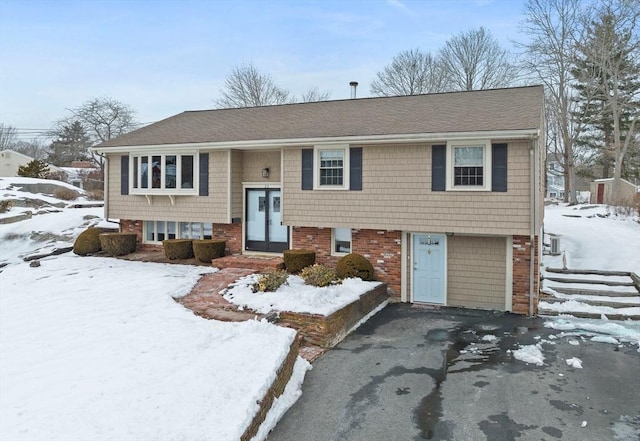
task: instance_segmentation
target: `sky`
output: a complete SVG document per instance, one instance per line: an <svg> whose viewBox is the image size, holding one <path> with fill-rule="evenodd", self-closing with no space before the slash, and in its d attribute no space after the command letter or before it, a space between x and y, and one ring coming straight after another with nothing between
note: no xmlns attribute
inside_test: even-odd
<svg viewBox="0 0 640 441"><path fill-rule="evenodd" d="M359 81L357 97L369 96L370 82L399 52L416 48L434 53L456 34L483 26L508 50L514 50L513 41L523 41L526 37L519 32L524 0L296 0L233 1L227 0L91 0L75 1L53 0L0 0L0 123L18 128L20 139L28 140L52 127L57 120L69 115L69 110L93 98L109 97L129 105L137 112L137 121L151 123L184 111L214 108L225 80L234 68L252 63L260 72L271 75L277 85L298 96L312 88L330 92L332 100L350 97L349 81Z"/></svg>

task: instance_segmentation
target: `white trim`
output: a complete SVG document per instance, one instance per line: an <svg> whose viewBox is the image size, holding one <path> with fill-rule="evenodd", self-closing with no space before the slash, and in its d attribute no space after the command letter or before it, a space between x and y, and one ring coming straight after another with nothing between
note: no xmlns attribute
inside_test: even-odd
<svg viewBox="0 0 640 441"><path fill-rule="evenodd" d="M129 195L168 195L171 200L171 195L197 196L199 193L199 153L196 151L190 151L178 152L173 151L169 152L149 152L148 154L140 153L133 153L129 155ZM152 158L155 156L160 156L160 182L163 187L166 183L166 165L165 167L166 156L176 156L176 188L152 188L151 175L152 177ZM193 163L192 178L193 176L192 188L177 188L178 182L181 181L182 161L183 156L193 156ZM147 188L142 188L142 160L143 156L149 158L147 164L148 169L147 174L148 181ZM137 176L138 181L134 187L134 176ZM138 183L141 186L137 187Z"/></svg>
<svg viewBox="0 0 640 441"><path fill-rule="evenodd" d="M460 140L487 139L496 140L511 139L536 138L540 136L540 129L522 129L516 130L478 131L468 132L444 132L413 134L374 135L303 138L293 138L258 140L192 143L162 144L104 147L91 147L92 151L109 154L114 153L157 151L172 151L186 149L214 150L219 149L272 149L276 147L296 147L316 145L365 143L370 144L427 142L442 141L450 139Z"/></svg>
<svg viewBox="0 0 640 441"><path fill-rule="evenodd" d="M313 190L349 190L349 181L350 177L349 173L350 169L350 163L349 159L350 155L349 144L327 144L325 145L320 145L314 146L313 173ZM320 153L323 151L339 151L340 149L343 153L343 181L342 185L320 185Z"/></svg>
<svg viewBox="0 0 640 441"><path fill-rule="evenodd" d="M415 303L413 276L414 276L413 260L415 251L414 248L414 237L420 235L435 235L442 236L444 240L443 257L444 295L443 304L437 303L420 302L420 303L444 306L448 306L448 242L446 233L424 232L414 232L410 234L411 238L411 266L412 270L411 275L411 302Z"/></svg>
<svg viewBox="0 0 640 441"><path fill-rule="evenodd" d="M474 140L463 140L447 141L446 154L446 191L481 191L486 192L492 190L492 148L490 139L478 139ZM483 147L483 186L455 186L453 182L454 168L454 149L457 147Z"/></svg>
<svg viewBox="0 0 640 441"><path fill-rule="evenodd" d="M228 175L227 182L227 223L232 223L232 184L233 180L232 173L233 168L232 167L232 153L231 149L227 149L227 171ZM211 170L208 171L211 172Z"/></svg>
<svg viewBox="0 0 640 441"><path fill-rule="evenodd" d="M505 274L505 311L511 312L513 308L512 302L513 300L513 236L506 236L506 251Z"/></svg>
<svg viewBox="0 0 640 441"><path fill-rule="evenodd" d="M331 256L336 256L340 257L348 255L352 250L353 244L353 232L351 228L349 227L332 227L331 230ZM339 252L335 251L335 232L336 228L347 229L349 230L350 236L350 251L349 253L343 252Z"/></svg>
<svg viewBox="0 0 640 441"><path fill-rule="evenodd" d="M407 264L410 257L407 252L407 239L408 233L404 232L401 232L401 302L407 302Z"/></svg>

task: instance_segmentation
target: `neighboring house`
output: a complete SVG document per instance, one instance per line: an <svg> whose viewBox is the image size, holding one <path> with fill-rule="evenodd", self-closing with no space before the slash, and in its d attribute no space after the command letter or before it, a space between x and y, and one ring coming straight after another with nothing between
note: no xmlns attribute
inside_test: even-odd
<svg viewBox="0 0 640 441"><path fill-rule="evenodd" d="M0 151L0 177L14 177L18 176L18 171L19 167L23 166L34 160L34 158L15 151L13 150L8 149Z"/></svg>
<svg viewBox="0 0 640 441"><path fill-rule="evenodd" d="M620 186L618 194L613 194L613 178L608 178L606 179L598 179L591 182L591 203L599 204L618 205L632 205L639 190L638 186L624 179L621 179Z"/></svg>
<svg viewBox="0 0 640 441"><path fill-rule="evenodd" d="M547 161L547 171L546 175L547 183L547 188L546 197L550 199L563 199L565 190L564 189L564 176L561 165L558 161Z"/></svg>
<svg viewBox="0 0 640 441"><path fill-rule="evenodd" d="M65 173L65 181L81 189L85 189L85 184L87 180L96 180L92 178L92 176L99 173L100 168L94 167L92 163L88 161L73 161L70 167L59 167Z"/></svg>
<svg viewBox="0 0 640 441"><path fill-rule="evenodd" d="M162 240L175 237L224 238L230 253L279 253L288 248L315 250L318 263L333 263L348 252L361 253L372 262L378 279L387 283L391 297L399 301L502 310L536 313L544 190L543 87L529 87L397 97L356 99L248 108L185 112L98 145L94 150L106 156L105 216L120 219L122 231L136 232L142 244L160 245Z"/></svg>
<svg viewBox="0 0 640 441"><path fill-rule="evenodd" d="M10 149L7 149L0 151L0 177L14 177L18 176L18 169L23 166L34 160L34 158ZM62 173L63 170L48 163L49 172L56 173Z"/></svg>

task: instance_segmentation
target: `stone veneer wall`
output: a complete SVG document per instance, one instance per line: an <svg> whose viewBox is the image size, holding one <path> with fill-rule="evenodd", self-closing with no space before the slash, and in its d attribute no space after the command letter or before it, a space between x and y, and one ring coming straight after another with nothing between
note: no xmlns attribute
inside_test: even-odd
<svg viewBox="0 0 640 441"><path fill-rule="evenodd" d="M296 329L303 338L305 342L326 348L330 348L338 344L357 323L388 299L387 288L385 284L379 284L378 286L363 295L357 300L328 316L317 314L300 313L283 311L279 314L278 324Z"/></svg>
<svg viewBox="0 0 640 441"><path fill-rule="evenodd" d="M531 249L530 236L513 236L513 275L512 312L519 314L529 314L529 301ZM535 236L534 249L534 292L533 315L537 314L538 308L539 273L538 236Z"/></svg>
<svg viewBox="0 0 640 441"><path fill-rule="evenodd" d="M229 224L215 223L213 226L213 239L224 239L226 242L226 254L242 254L242 223L233 223Z"/></svg>
<svg viewBox="0 0 640 441"><path fill-rule="evenodd" d="M401 232L397 231L358 229L352 229L352 252L361 254L369 260L374 267L376 279L385 283L388 287L389 294L399 300L401 289ZM299 227L293 227L291 248L313 250L316 254L316 262L334 267L340 256L331 256L331 228Z"/></svg>

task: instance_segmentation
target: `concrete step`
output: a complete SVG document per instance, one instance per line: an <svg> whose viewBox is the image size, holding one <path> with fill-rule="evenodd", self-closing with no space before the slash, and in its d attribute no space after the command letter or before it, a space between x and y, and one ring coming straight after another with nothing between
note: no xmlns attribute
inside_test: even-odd
<svg viewBox="0 0 640 441"><path fill-rule="evenodd" d="M603 306L615 308L621 308L640 307L640 302L625 303L608 301L604 299L602 300L589 300L579 298L575 300L580 302L586 304L594 306ZM544 297L540 299L549 303L565 303L568 299L559 298L553 297Z"/></svg>
<svg viewBox="0 0 640 441"><path fill-rule="evenodd" d="M554 286L550 288L559 293L566 294L590 295L594 295L608 297L634 297L639 295L640 293L601 290L594 290L578 288L569 288L558 286Z"/></svg>
<svg viewBox="0 0 640 441"><path fill-rule="evenodd" d="M559 312L540 308L538 314L541 316L557 316L560 314L569 314L575 317L582 318L600 319L603 315L599 313L579 312ZM606 318L610 320L620 320L618 321L631 320L640 321L640 315L633 315L611 314L605 314Z"/></svg>
<svg viewBox="0 0 640 441"><path fill-rule="evenodd" d="M601 279L596 280L574 279L569 278L553 277L544 277L544 280L560 283L574 283L590 285L591 284L613 286L630 286L634 287L635 285L633 281L626 282L620 281L605 280Z"/></svg>
<svg viewBox="0 0 640 441"><path fill-rule="evenodd" d="M552 268L548 267L544 270L547 272L563 274L572 274L591 275L614 276L630 276L630 272L620 271L608 271L598 270L574 269L570 269Z"/></svg>

